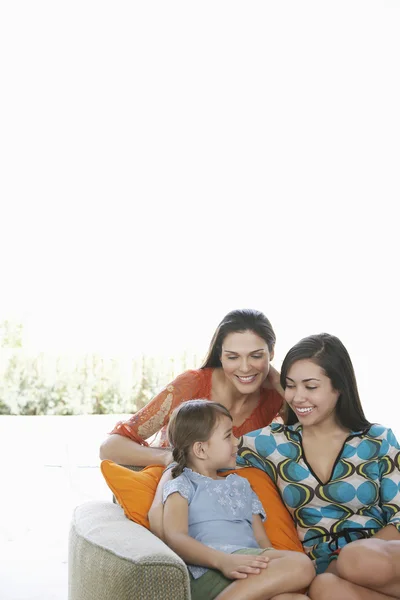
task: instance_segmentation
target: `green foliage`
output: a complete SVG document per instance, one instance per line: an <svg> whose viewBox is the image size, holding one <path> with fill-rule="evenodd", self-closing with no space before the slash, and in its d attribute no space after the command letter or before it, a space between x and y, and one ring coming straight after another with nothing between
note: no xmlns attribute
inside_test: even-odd
<svg viewBox="0 0 400 600"><path fill-rule="evenodd" d="M95 354L80 356L29 355L17 347L2 347L0 351L0 415L10 414L17 415L66 415L120 413L133 413L141 408L179 373L188 368L195 368L198 363L197 357L193 355L189 357L187 353L178 358L152 357L141 356L135 359L121 358L105 358Z"/></svg>
<svg viewBox="0 0 400 600"><path fill-rule="evenodd" d="M0 325L0 346L3 348L21 348L23 340L23 325L9 320L4 320Z"/></svg>

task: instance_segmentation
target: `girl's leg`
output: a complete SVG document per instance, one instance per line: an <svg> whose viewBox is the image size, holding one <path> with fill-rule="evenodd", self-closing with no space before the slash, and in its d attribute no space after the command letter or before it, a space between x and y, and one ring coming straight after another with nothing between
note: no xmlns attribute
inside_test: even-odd
<svg viewBox="0 0 400 600"><path fill-rule="evenodd" d="M337 572L338 576L346 581L395 598L400 598L400 541L386 541L372 538L367 540L361 540L353 542L344 547L339 555L337 562Z"/></svg>
<svg viewBox="0 0 400 600"><path fill-rule="evenodd" d="M259 575L248 575L247 579L236 580L217 596L216 600L257 600L270 600L275 597L283 594L307 588L312 580L315 576L315 570L313 565L309 558L304 554L296 552L271 550L266 550L265 553L270 559L268 566ZM304 600L304 595L297 594L282 600Z"/></svg>

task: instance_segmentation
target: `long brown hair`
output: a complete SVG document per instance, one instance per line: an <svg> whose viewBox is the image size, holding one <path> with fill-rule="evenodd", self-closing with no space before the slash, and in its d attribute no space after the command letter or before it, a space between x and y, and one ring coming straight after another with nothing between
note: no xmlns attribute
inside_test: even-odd
<svg viewBox="0 0 400 600"><path fill-rule="evenodd" d="M276 337L274 331L270 322L262 312L252 309L242 309L229 312L223 319L218 326L212 338L206 358L201 368L218 367L222 366L220 358L222 351L222 345L227 335L231 333L235 333L247 331L251 331L266 341L270 354L273 350L275 345Z"/></svg>
<svg viewBox="0 0 400 600"><path fill-rule="evenodd" d="M188 401L183 403L174 410L169 421L168 428L168 438L170 443L173 448L173 459L178 463L172 470L172 477L174 478L180 475L187 464L188 454L194 443L199 441L204 442L210 438L216 426L221 415L227 416L232 420L231 414L222 404L202 399Z"/></svg>

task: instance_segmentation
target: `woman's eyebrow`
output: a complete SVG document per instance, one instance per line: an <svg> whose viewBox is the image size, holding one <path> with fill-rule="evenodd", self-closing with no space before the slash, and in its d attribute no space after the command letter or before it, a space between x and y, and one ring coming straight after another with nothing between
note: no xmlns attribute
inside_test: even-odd
<svg viewBox="0 0 400 600"><path fill-rule="evenodd" d="M248 354L250 354L258 352L265 352L265 350L264 348L260 348L260 349L253 350ZM235 354L239 354L237 352L228 350L224 350L225 353Z"/></svg>
<svg viewBox="0 0 400 600"><path fill-rule="evenodd" d="M320 379L316 378L308 378L300 380L303 382L316 381L321 381ZM293 382L295 381L291 378L287 376L286 375L286 379L291 381Z"/></svg>

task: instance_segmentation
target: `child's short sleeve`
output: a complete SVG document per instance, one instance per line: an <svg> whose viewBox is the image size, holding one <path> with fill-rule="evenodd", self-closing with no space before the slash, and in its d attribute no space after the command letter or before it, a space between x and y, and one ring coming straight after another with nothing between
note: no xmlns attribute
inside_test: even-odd
<svg viewBox="0 0 400 600"><path fill-rule="evenodd" d="M183 473L176 478L166 482L163 489L163 504L167 501L168 496L176 492L178 493L190 503L192 499L193 495L193 487L191 483L187 477Z"/></svg>
<svg viewBox="0 0 400 600"><path fill-rule="evenodd" d="M252 514L260 514L261 518L263 522L267 519L266 513L258 497L255 492L251 489L252 510Z"/></svg>

